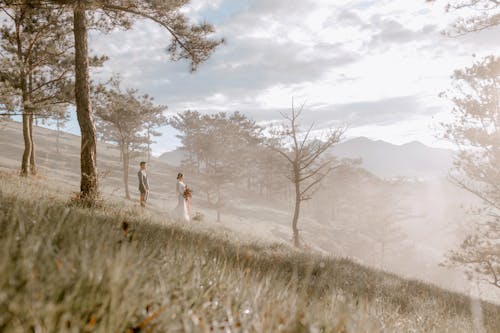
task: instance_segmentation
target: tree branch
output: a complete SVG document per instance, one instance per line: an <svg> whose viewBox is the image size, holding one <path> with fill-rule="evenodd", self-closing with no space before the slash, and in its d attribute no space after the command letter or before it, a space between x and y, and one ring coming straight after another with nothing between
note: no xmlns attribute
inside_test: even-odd
<svg viewBox="0 0 500 333"><path fill-rule="evenodd" d="M126 7L109 4L105 4L104 9L106 9L121 12L119 11L125 12L146 18L151 20L157 23L169 31L169 32L180 46L187 52L191 55L192 59L196 59L197 57L190 48L189 48L182 42L180 37L176 34L173 28L164 22L157 18L151 15L141 12L130 7Z"/></svg>

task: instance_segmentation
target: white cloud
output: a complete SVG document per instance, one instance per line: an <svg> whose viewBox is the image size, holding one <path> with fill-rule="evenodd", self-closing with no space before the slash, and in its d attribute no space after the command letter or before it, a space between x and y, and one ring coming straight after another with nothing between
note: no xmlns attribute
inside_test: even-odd
<svg viewBox="0 0 500 333"><path fill-rule="evenodd" d="M471 64L473 53L480 55L499 52L500 28L458 39L448 38L439 33L456 17L444 13L444 0L428 6L424 1L368 0L321 0L244 0L236 2L231 0L194 0L185 12L197 20L206 19L215 24L219 34L228 40L195 74L189 74L187 62L171 63L165 51L169 38L168 34L154 23L140 22L129 32L115 32L107 36L93 35L89 43L96 52L109 55L111 59L106 66L97 71L102 78L114 72L121 72L126 84L151 94L162 104L168 104L170 112L177 112L189 108L203 111L240 110L257 119L270 118L261 116L269 111L287 108L293 95L299 100L306 100L321 121L355 121L350 132L376 135L390 141L401 140L406 132L412 140L420 138L427 142L435 134L422 124L433 123L433 116L445 112L447 106L437 98L438 93L448 88L453 70Z"/></svg>

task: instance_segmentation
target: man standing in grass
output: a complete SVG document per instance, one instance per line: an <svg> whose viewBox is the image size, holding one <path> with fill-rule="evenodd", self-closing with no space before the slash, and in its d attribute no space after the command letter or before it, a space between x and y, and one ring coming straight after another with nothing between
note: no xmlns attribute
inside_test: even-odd
<svg viewBox="0 0 500 333"><path fill-rule="evenodd" d="M140 161L140 169L138 173L139 184L140 198L140 206L144 208L148 197L149 191L149 182L148 180L146 162L142 161L141 163Z"/></svg>

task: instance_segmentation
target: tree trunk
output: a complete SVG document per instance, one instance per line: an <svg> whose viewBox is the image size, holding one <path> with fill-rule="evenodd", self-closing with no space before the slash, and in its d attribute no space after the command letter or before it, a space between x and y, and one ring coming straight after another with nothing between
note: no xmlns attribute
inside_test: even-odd
<svg viewBox="0 0 500 333"><path fill-rule="evenodd" d="M220 189L220 185L218 183L217 188L217 202L216 206L217 218L217 222L220 222L220 218L222 205L221 193Z"/></svg>
<svg viewBox="0 0 500 333"><path fill-rule="evenodd" d="M293 240L294 244L296 247L300 246L298 222L300 211L301 198L300 193L300 185L298 181L298 178L296 178L295 189L296 194L295 197L295 205L293 219L292 224L293 236Z"/></svg>
<svg viewBox="0 0 500 333"><path fill-rule="evenodd" d="M89 77L88 48L88 42L85 7L80 3L74 7L74 26L75 48L75 91L76 111L81 133L81 181L80 192L81 198L85 198L93 201L98 193L98 184L96 160L96 132L90 100Z"/></svg>
<svg viewBox="0 0 500 333"><path fill-rule="evenodd" d="M57 119L56 126L57 126L56 137L56 152L59 153L60 153L59 145L60 139L60 121L61 120Z"/></svg>
<svg viewBox="0 0 500 333"><path fill-rule="evenodd" d="M35 159L35 146L33 136L34 131L33 130L33 121L34 117L33 113L34 111L33 109L31 113L30 111L29 120L29 133L31 149L30 156L30 171L32 175L36 175L37 171ZM28 81L28 92L29 100L31 100L31 98L33 90L33 73L32 64L30 63L28 67L29 68Z"/></svg>
<svg viewBox="0 0 500 333"><path fill-rule="evenodd" d="M22 50L22 41L20 23L16 19L16 31L17 53L17 60L21 63L20 76L20 84L22 96L22 120L23 130L24 150L22 158L20 175L26 177L29 173L29 163L31 152L31 143L29 129L29 115L32 111L29 106L29 98L25 67L24 66L24 60Z"/></svg>
<svg viewBox="0 0 500 333"><path fill-rule="evenodd" d="M122 144L123 167L123 177L125 189L125 197L130 200L131 199L129 191L128 181L129 175L129 149L128 144L124 144L123 146Z"/></svg>
<svg viewBox="0 0 500 333"><path fill-rule="evenodd" d="M24 146L24 150L22 158L21 170L20 175L26 177L29 173L29 164L31 152L31 145L30 132L29 119L30 117L28 113L31 112L29 108L24 107L22 118L23 132Z"/></svg>
<svg viewBox="0 0 500 333"><path fill-rule="evenodd" d="M150 130L148 126L147 131L147 163L151 162L150 161L151 150L150 149Z"/></svg>
<svg viewBox="0 0 500 333"><path fill-rule="evenodd" d="M32 175L36 175L37 173L37 169L35 159L35 145L33 137L33 119L34 117L32 112L29 117L29 133L31 149L30 156L30 171Z"/></svg>

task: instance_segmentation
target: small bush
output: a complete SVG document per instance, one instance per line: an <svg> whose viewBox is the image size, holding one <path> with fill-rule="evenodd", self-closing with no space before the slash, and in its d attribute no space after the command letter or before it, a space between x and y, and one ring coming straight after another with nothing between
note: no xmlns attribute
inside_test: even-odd
<svg viewBox="0 0 500 333"><path fill-rule="evenodd" d="M200 222L204 221L205 217L201 212L196 212L192 218L193 221L197 221Z"/></svg>

